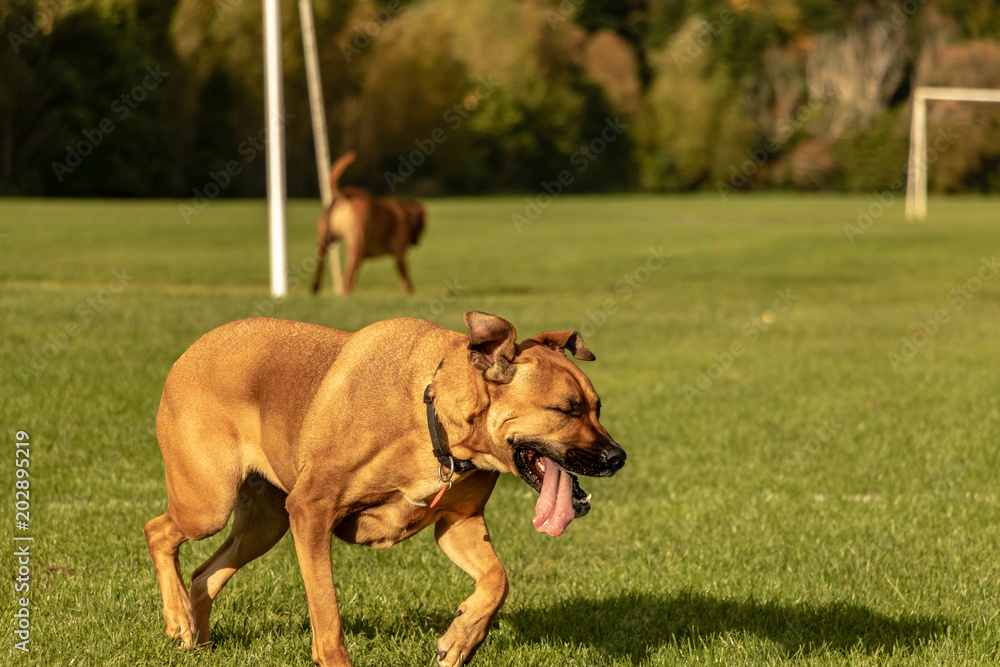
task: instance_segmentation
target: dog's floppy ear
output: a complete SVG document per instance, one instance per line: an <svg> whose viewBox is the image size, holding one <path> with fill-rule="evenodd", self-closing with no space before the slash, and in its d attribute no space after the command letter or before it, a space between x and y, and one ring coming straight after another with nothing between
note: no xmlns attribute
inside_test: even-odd
<svg viewBox="0 0 1000 667"><path fill-rule="evenodd" d="M556 351L567 350L572 354L574 358L587 361L593 361L596 357L585 345L582 336L576 331L546 331L535 336L524 343L532 341L539 344L547 346Z"/></svg>
<svg viewBox="0 0 1000 667"><path fill-rule="evenodd" d="M476 311L468 311L464 313L464 318L469 334L470 363L476 368L483 371L486 379L498 383L509 383L513 378L515 367L513 363L516 352L515 344L516 332L512 325L501 317Z"/></svg>

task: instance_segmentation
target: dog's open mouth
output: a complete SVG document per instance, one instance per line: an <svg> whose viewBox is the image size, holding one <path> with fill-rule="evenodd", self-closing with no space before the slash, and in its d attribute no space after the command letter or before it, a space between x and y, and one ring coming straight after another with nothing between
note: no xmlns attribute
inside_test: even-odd
<svg viewBox="0 0 1000 667"><path fill-rule="evenodd" d="M590 496L580 487L576 476L562 469L549 458L530 448L522 447L516 450L514 458L520 477L540 494L536 506L536 515L532 522L537 530L555 536L561 535L572 519L586 515L590 510Z"/></svg>

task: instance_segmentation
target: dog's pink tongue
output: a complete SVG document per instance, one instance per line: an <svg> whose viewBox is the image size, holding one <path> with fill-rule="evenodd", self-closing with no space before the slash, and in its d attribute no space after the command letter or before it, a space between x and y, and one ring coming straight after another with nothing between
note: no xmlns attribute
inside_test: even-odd
<svg viewBox="0 0 1000 667"><path fill-rule="evenodd" d="M542 487L539 498L536 504L536 515L533 520L533 524L537 531L546 533L552 536L558 536L562 534L567 526L575 517L572 501L573 483L570 474L560 469L549 459L545 457L540 457L545 469Z"/></svg>

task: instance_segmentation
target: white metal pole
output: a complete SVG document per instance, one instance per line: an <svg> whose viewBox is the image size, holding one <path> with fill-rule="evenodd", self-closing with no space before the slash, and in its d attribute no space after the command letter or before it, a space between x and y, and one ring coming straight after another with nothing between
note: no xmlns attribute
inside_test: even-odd
<svg viewBox="0 0 1000 667"><path fill-rule="evenodd" d="M333 195L329 181L330 161L328 137L316 39L312 0L299 0L299 11L313 131L318 178L323 208L328 207L332 203ZM343 279L340 258L340 243L330 244L328 251L330 258L333 289L336 294L343 294Z"/></svg>
<svg viewBox="0 0 1000 667"><path fill-rule="evenodd" d="M922 129L925 124L925 100L919 87L915 92L912 103L910 140L905 209L905 219L910 220L916 219L917 201L917 192L921 169L920 164L923 159L924 148L922 138Z"/></svg>
<svg viewBox="0 0 1000 667"><path fill-rule="evenodd" d="M917 147L917 156L914 207L913 214L917 220L925 220L927 207L928 160L926 142L927 133L926 110L926 98L918 93L914 101L918 101L915 107L915 121L917 125L916 141Z"/></svg>
<svg viewBox="0 0 1000 667"><path fill-rule="evenodd" d="M332 193L329 181L330 160L327 131L315 33L313 6L311 0L299 0L299 11L311 115L313 128L317 170L322 202L325 207L332 202Z"/></svg>
<svg viewBox="0 0 1000 667"><path fill-rule="evenodd" d="M262 0L263 6L265 75L266 97L265 108L267 140L266 144L268 213L269 225L271 293L273 297L282 298L287 295L286 208L286 183L285 160L283 80L281 26L281 0Z"/></svg>

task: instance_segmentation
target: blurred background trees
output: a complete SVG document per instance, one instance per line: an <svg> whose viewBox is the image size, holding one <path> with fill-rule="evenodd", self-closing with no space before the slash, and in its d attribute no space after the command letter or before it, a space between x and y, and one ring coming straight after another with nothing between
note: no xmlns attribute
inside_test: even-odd
<svg viewBox="0 0 1000 667"><path fill-rule="evenodd" d="M333 155L355 148L360 154L344 181L419 195L535 191L568 170L573 192L786 189L869 191L896 188L905 175L911 92L917 84L1000 88L1000 0L528 0L490 3L453 0L314 0ZM5 44L0 47L0 195L191 197L234 162L240 171L222 186L220 196L264 195L261 11L259 0L4 0L0 13ZM1000 191L1000 105L934 102L929 107L930 135L950 138L930 169L931 189L940 192ZM288 182L291 196L317 196L317 189L296 3L284 0Z"/></svg>

